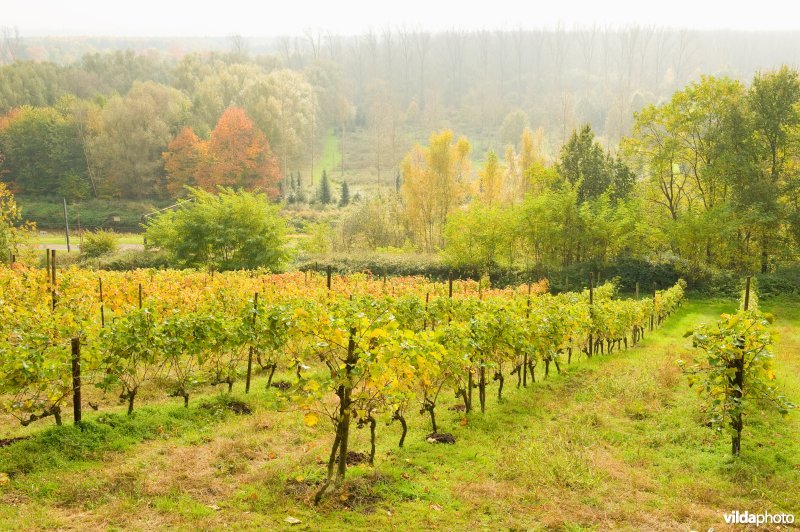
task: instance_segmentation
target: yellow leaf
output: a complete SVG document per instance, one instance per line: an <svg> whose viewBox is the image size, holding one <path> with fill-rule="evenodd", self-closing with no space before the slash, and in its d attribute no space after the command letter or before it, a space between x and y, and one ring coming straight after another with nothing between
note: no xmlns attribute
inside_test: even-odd
<svg viewBox="0 0 800 532"><path fill-rule="evenodd" d="M315 426L318 422L318 417L317 413L309 412L304 415L304 421L307 426L311 427Z"/></svg>

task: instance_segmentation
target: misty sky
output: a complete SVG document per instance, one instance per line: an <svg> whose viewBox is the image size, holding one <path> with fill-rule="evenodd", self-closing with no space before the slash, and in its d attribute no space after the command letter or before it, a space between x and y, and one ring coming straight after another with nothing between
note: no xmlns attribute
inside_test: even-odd
<svg viewBox="0 0 800 532"><path fill-rule="evenodd" d="M0 26L17 27L23 35L222 36L236 34L255 36L302 34L304 29L320 29L339 34L355 34L370 29L404 26L436 31L454 28L469 30L487 29L552 28L559 24L565 27L600 25L622 26L635 24L704 29L785 30L800 29L798 2L783 0L736 1L670 0L656 3L645 0L549 0L545 2L534 0L443 1L439 0L329 0L325 1L293 0L265 1L223 0L211 3L162 0L1 0L0 5Z"/></svg>

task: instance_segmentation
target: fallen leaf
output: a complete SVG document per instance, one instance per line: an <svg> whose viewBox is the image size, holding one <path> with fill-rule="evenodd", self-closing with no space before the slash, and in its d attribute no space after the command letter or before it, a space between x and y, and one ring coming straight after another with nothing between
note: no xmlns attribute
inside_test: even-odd
<svg viewBox="0 0 800 532"><path fill-rule="evenodd" d="M284 521L292 525L299 524L301 523L301 520L291 516L287 516Z"/></svg>
<svg viewBox="0 0 800 532"><path fill-rule="evenodd" d="M209 508L213 510L218 511L221 509L219 506L212 504L213 505L208 505L208 509Z"/></svg>
<svg viewBox="0 0 800 532"><path fill-rule="evenodd" d="M318 416L316 413L312 412L307 412L304 417L304 421L307 426L312 427L316 425L318 421Z"/></svg>
<svg viewBox="0 0 800 532"><path fill-rule="evenodd" d="M437 511L441 511L442 509L442 507L436 504L431 504L430 507L433 510Z"/></svg>
<svg viewBox="0 0 800 532"><path fill-rule="evenodd" d="M11 481L10 480L9 476L5 473L0 473L0 486L7 484Z"/></svg>

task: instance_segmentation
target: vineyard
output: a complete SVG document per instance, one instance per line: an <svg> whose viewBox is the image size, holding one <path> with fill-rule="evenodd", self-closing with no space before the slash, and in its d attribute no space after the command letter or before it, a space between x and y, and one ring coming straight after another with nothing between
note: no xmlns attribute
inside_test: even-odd
<svg viewBox="0 0 800 532"><path fill-rule="evenodd" d="M351 523L358 528L374 518L387 527L408 520L418 526L487 523L488 516L512 526L571 522L658 528L643 515L680 511L669 523L716 523L722 509L756 501L775 510L797 507L790 486L800 472L796 445L797 416L764 418L761 395L772 387L797 402L795 351L798 339L783 317L798 321L795 301L787 300L776 318L762 309L755 287L736 313L722 315L732 303L685 301L683 285L622 298L611 281L570 293L551 294L545 280L498 290L485 281L432 282L423 278L390 278L298 272L277 275L264 271L217 273L165 271L97 272L74 269L25 269L0 269L2 419L0 441L0 523L61 527L77 509L86 526L277 526L290 517L321 527ZM718 499L679 513L698 498L691 488L673 496L673 482L714 491ZM744 469L764 480L764 493L756 498L738 479ZM743 462L731 473L726 461L731 437L741 446ZM630 505L602 515L590 513L594 498ZM732 370L742 365L747 386L740 401ZM684 365L691 389L677 364L694 342L694 361Z"/></svg>
<svg viewBox="0 0 800 532"><path fill-rule="evenodd" d="M461 399L465 413L486 410L488 388L496 382L497 399L501 401L506 379L516 377L516 386L525 386L579 360L632 346L670 315L683 301L683 283L641 299L617 299L611 282L576 293L548 294L546 280L498 291L475 281L431 282L423 278L378 279L365 275L323 277L301 272L277 275L261 272L213 274L170 271L92 272L75 268L61 270L5 269L0 274L0 377L3 409L17 417L23 425L51 416L59 426L70 403L76 423L81 419L81 395L96 389L119 398L133 414L140 391L154 388L188 406L192 395L203 386L220 386L229 393L239 381L249 391L254 372L266 373L268 387L276 370L291 370L295 381L282 383L286 399L310 427L323 420L331 426L333 436L326 480L317 494L317 502L333 480L344 480L350 425L369 426L372 441L369 463L374 461L377 420L399 423L398 443L403 446L407 430L406 414L413 409L426 414L430 422L429 441L453 442L451 436L438 430L436 410L445 389Z"/></svg>

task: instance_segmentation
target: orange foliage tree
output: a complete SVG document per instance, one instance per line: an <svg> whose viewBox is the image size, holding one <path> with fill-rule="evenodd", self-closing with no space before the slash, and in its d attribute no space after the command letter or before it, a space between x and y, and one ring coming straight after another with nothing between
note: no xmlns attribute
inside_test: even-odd
<svg viewBox="0 0 800 532"><path fill-rule="evenodd" d="M163 156L168 178L167 189L174 195L180 195L186 185L213 191L219 186L233 187L264 192L274 199L279 193L278 185L282 178L278 163L264 134L255 125L241 108L230 107L222 114L208 140L199 139L191 128L185 128L172 140Z"/></svg>

